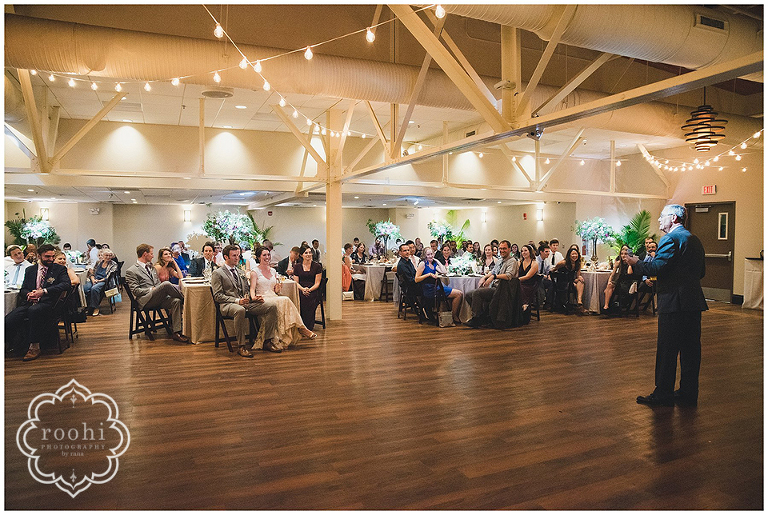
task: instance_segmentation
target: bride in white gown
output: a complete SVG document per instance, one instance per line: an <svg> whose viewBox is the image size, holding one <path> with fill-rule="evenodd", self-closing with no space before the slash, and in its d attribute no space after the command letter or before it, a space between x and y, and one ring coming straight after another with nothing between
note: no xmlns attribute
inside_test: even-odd
<svg viewBox="0 0 768 515"><path fill-rule="evenodd" d="M268 249L258 246L258 266L252 268L250 278L250 293L252 298L258 295L263 296L265 303L276 303L278 320L277 327L277 334L271 336L273 349L279 351L297 343L302 336L311 339L315 339L317 335L306 328L302 321L299 311L290 298L278 295L282 285L277 279L276 271L269 266L270 260L270 253ZM261 346L270 336L265 334L262 327L256 339L255 348Z"/></svg>

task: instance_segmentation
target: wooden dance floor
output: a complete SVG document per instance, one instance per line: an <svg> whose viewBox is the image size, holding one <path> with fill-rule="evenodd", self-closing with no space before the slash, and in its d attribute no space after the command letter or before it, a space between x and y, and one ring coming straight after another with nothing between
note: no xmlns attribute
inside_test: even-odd
<svg viewBox="0 0 768 515"><path fill-rule="evenodd" d="M605 319L544 313L527 327L505 331L419 326L415 319L397 320L392 303L344 302L344 320L330 323L316 340L281 354L258 352L253 360L240 358L212 344L183 345L166 338L128 340L128 304L79 326L79 340L61 355L48 353L30 364L13 357L5 360L5 509L763 509L763 313L714 302L703 316L702 360L699 408L651 408L635 404L635 396L652 392L657 318L648 313L636 318ZM54 486L34 481L15 439L33 396L56 390L74 378L89 390L113 396L131 436L130 446L119 460L119 471L109 483L96 484L73 499Z"/></svg>

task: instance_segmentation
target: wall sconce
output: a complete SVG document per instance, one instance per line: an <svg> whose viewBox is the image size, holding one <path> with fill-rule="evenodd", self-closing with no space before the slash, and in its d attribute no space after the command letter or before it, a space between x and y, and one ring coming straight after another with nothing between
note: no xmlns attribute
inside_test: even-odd
<svg viewBox="0 0 768 515"><path fill-rule="evenodd" d="M486 211L482 211L481 214L481 223L486 223L487 221L487 215Z"/></svg>
<svg viewBox="0 0 768 515"><path fill-rule="evenodd" d="M47 221L49 220L49 208L41 208L41 216L42 220Z"/></svg>
<svg viewBox="0 0 768 515"><path fill-rule="evenodd" d="M186 222L190 222L191 220L191 210L189 209L185 209L183 212L183 221Z"/></svg>
<svg viewBox="0 0 768 515"><path fill-rule="evenodd" d="M536 211L536 220L539 221L543 221L544 216L543 213L543 208L538 208Z"/></svg>

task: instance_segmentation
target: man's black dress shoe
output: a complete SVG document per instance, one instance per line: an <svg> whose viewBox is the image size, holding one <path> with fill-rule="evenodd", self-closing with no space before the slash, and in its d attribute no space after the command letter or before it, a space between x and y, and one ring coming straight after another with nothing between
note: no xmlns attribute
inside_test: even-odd
<svg viewBox="0 0 768 515"><path fill-rule="evenodd" d="M472 328L479 328L482 324L480 319L476 317L473 317L468 321L466 325Z"/></svg>
<svg viewBox="0 0 768 515"><path fill-rule="evenodd" d="M651 406L674 406L674 400L671 398L661 398L652 393L647 396L638 396L636 400L637 404L643 404Z"/></svg>
<svg viewBox="0 0 768 515"><path fill-rule="evenodd" d="M675 404L680 406L689 407L693 407L697 406L697 398L693 398L687 395L681 394L680 390L676 390L674 393L673 398Z"/></svg>

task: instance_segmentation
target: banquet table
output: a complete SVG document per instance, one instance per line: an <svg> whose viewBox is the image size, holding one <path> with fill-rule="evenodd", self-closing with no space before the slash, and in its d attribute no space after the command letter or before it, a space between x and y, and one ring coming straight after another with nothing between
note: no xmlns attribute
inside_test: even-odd
<svg viewBox="0 0 768 515"><path fill-rule="evenodd" d="M755 309L763 310L763 260L759 258L745 258L745 265L744 288L744 296L742 308Z"/></svg>
<svg viewBox="0 0 768 515"><path fill-rule="evenodd" d="M483 276L444 276L440 278L444 284L458 290L462 291L464 295L459 318L464 324L472 318L471 307L467 301L467 294L473 290L477 289ZM400 290L398 281L395 279L393 291L394 302L397 307L400 297Z"/></svg>
<svg viewBox="0 0 768 515"><path fill-rule="evenodd" d="M391 269L391 265L385 264L365 264L357 266L359 269L364 270L366 275L364 301L373 301L379 299L381 294L381 285L384 275L387 270Z"/></svg>
<svg viewBox="0 0 768 515"><path fill-rule="evenodd" d="M6 315L16 307L19 293L19 290L7 290L6 288L4 297L5 315Z"/></svg>
<svg viewBox="0 0 768 515"><path fill-rule="evenodd" d="M80 297L81 306L87 306L87 303L84 292L84 285L87 278L87 269L84 268L82 269L75 268L75 272L80 281L80 284L78 288L78 292Z"/></svg>
<svg viewBox="0 0 768 515"><path fill-rule="evenodd" d="M183 333L190 338L191 342L197 344L209 341L214 341L215 333L215 309L210 289L210 283L192 279L182 279L181 286L184 297L183 319L184 325ZM292 280L287 280L282 283L280 295L289 297L299 310L300 297L297 283ZM227 328L231 335L235 333L231 320L226 320Z"/></svg>
<svg viewBox="0 0 768 515"><path fill-rule="evenodd" d="M584 279L584 289L582 301L584 308L592 312L599 313L605 301L605 296L604 292L610 276L610 270L606 271L586 271L582 270L581 275Z"/></svg>

